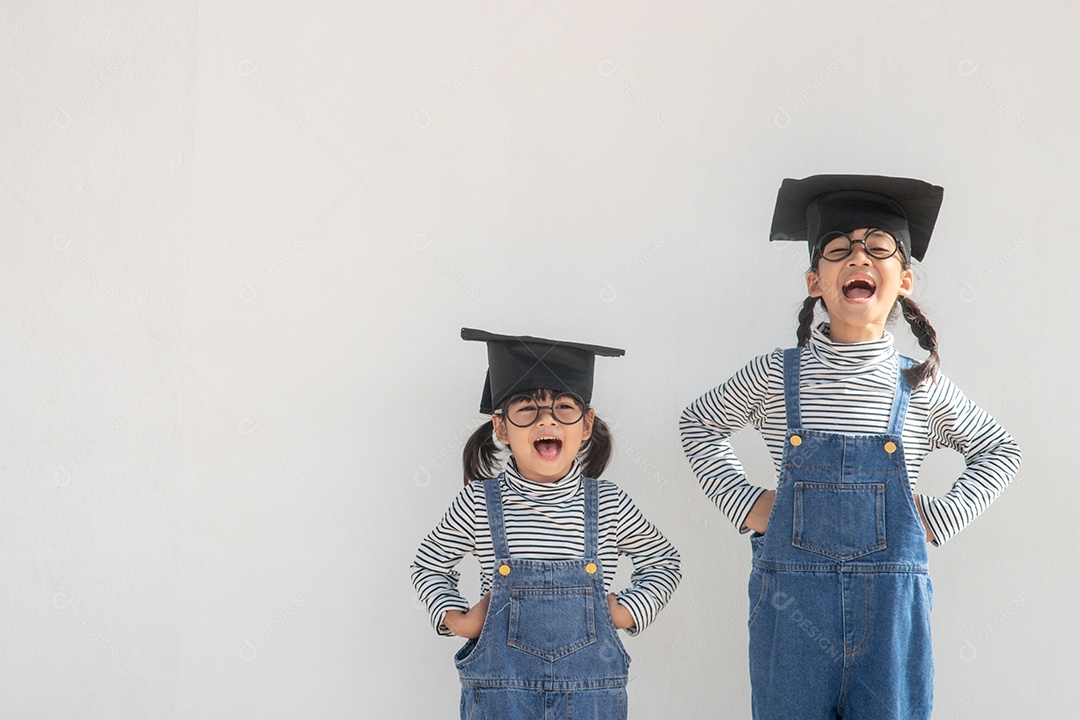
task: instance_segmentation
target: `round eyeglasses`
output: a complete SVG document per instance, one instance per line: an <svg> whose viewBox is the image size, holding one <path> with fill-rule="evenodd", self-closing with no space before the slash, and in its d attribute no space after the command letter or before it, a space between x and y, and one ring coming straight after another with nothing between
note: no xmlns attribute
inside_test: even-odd
<svg viewBox="0 0 1080 720"><path fill-rule="evenodd" d="M871 257L882 260L893 256L899 250L899 245L894 236L883 230L871 228L867 233L864 238L855 240L848 233L838 232L831 232L822 237L818 245L818 254L822 259L832 262L838 262L847 258L853 251L855 244L862 244L865 253Z"/></svg>
<svg viewBox="0 0 1080 720"><path fill-rule="evenodd" d="M583 417L585 409L584 403L574 396L569 394L562 394L554 398L551 405L540 405L531 396L523 395L512 398L504 410L496 410L496 414L501 414L512 424L518 427L529 427L535 423L543 410L550 410L555 420L561 424L570 425L577 423Z"/></svg>

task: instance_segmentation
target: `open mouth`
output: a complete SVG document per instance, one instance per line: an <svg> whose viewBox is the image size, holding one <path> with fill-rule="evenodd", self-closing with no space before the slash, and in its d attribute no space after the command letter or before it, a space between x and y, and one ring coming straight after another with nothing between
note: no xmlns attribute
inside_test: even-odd
<svg viewBox="0 0 1080 720"><path fill-rule="evenodd" d="M534 441L533 445L541 459L546 460L554 460L558 458L561 453L563 442L559 439L551 436L539 437Z"/></svg>
<svg viewBox="0 0 1080 720"><path fill-rule="evenodd" d="M850 300L864 300L873 296L876 291L876 285L871 279L862 277L857 277L850 279L843 284L842 291L845 297Z"/></svg>

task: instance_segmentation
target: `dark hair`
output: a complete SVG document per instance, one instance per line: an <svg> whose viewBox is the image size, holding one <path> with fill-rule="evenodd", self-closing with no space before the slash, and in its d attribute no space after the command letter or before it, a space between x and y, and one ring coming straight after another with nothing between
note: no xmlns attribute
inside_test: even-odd
<svg viewBox="0 0 1080 720"><path fill-rule="evenodd" d="M487 421L474 431L467 441L463 450L462 458L465 484L473 481L486 479L494 476L498 471L502 449L495 440L492 421ZM582 443L579 453L583 475L592 478L598 478L606 468L610 461L613 449L613 439L609 428L600 417L593 415L591 436ZM539 403L547 397L560 393L547 389L535 389L528 394ZM505 410L513 398L508 398L500 404L498 409Z"/></svg>
<svg viewBox="0 0 1080 720"><path fill-rule="evenodd" d="M940 359L936 332L919 306L909 297L899 297L890 318L891 319L897 306L909 325L921 348L929 352L929 357L923 362L904 370L905 377L913 387L917 387L928 379L935 380L940 364ZM807 297L798 315L797 343L801 347L806 345L810 339L816 304L827 310L823 297ZM903 270L909 269L910 263L902 246L898 250ZM816 273L820 255L815 251L809 271Z"/></svg>

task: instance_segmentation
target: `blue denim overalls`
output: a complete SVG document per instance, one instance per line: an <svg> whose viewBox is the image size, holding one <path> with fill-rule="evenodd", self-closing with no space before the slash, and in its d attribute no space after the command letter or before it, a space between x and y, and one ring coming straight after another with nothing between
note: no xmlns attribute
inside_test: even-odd
<svg viewBox="0 0 1080 720"><path fill-rule="evenodd" d="M926 535L910 490L901 437L911 387L899 372L889 428L881 435L844 434L803 429L799 398L799 348L785 352L784 380L788 429L775 501L765 535L752 534L753 564L750 580L749 652L754 720L919 720L931 717L933 668L930 631L931 585L927 570ZM911 366L911 359L900 357L900 369Z"/></svg>
<svg viewBox="0 0 1080 720"><path fill-rule="evenodd" d="M584 557L564 560L515 559L509 555L500 494L500 477L485 481L487 511L495 557L490 604L480 637L467 642L455 657L462 686L461 719L492 720L544 720L550 718L609 720L626 718L626 687L630 659L617 635L606 600L603 569L598 558L598 493L596 479L583 478L585 494L584 510L585 530Z"/></svg>

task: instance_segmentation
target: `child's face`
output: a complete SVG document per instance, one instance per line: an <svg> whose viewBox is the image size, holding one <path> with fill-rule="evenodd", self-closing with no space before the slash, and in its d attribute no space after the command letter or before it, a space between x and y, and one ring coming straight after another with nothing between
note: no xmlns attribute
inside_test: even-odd
<svg viewBox="0 0 1080 720"><path fill-rule="evenodd" d="M548 393L539 402L525 395L511 401L505 415L513 416L520 411L528 412L530 408L540 408L536 420L527 427L520 427L508 421L506 416L493 415L492 419L496 436L500 442L509 445L519 471L528 480L544 483L557 481L568 473L583 443L590 437L594 410L588 408L575 423L564 424L555 419L555 414L559 412L562 417L571 417L580 412L580 403L575 414L567 404L577 402L568 396L553 397Z"/></svg>
<svg viewBox="0 0 1080 720"><path fill-rule="evenodd" d="M903 268L900 252L884 259L877 259L868 254L863 244L853 244L850 255L836 263L819 258L816 269L806 273L807 291L810 296L823 298L828 311L831 337L838 342L860 342L882 338L885 323L898 297L911 295L913 283L913 271ZM852 240L866 239L867 229L863 228L850 232Z"/></svg>

